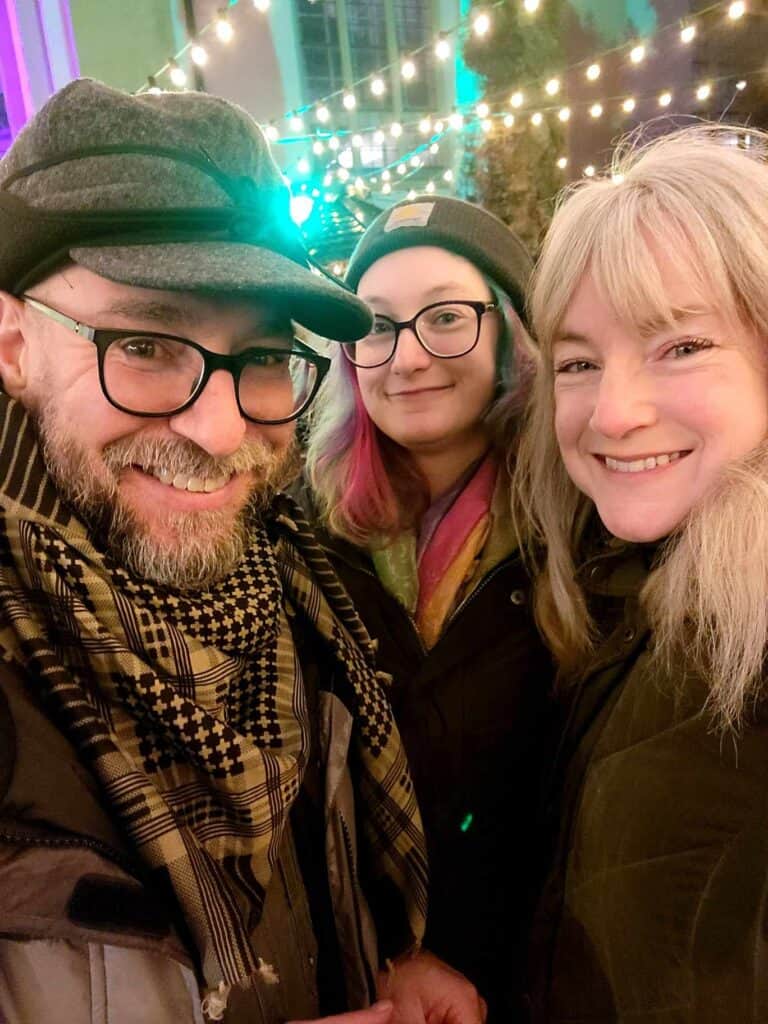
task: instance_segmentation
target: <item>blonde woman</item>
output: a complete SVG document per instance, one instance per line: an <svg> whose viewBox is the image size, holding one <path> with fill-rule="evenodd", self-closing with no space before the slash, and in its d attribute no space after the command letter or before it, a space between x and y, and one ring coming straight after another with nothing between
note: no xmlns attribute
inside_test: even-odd
<svg viewBox="0 0 768 1024"><path fill-rule="evenodd" d="M541 908L534 1020L551 1024L754 1024L768 1020L768 719L764 668L768 638L768 168L765 163L768 135L701 125L624 154L611 177L579 186L560 206L545 243L531 294L533 323L544 361L520 464L532 514L550 549L536 595L540 623L572 684L570 720L559 758L563 782L557 865Z"/></svg>
<svg viewBox="0 0 768 1024"><path fill-rule="evenodd" d="M506 457L515 454L521 412L530 388L531 361L519 315L531 263L526 250L506 226L486 211L460 200L426 196L385 211L364 234L351 260L346 279L376 314L371 335L337 353L311 434L307 466L323 542L370 633L379 641L379 666L392 675L391 699L411 765L428 839L431 875L426 946L468 976L488 1003L490 1024L514 1024L527 1016L521 1004L521 977L541 863L536 843L535 820L542 771L549 768L551 661L533 625L529 581L518 554L517 525L509 515L510 480Z"/></svg>

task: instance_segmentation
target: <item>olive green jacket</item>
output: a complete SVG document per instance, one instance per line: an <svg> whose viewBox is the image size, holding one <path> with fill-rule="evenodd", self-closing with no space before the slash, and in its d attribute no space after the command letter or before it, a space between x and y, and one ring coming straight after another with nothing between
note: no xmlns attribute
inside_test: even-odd
<svg viewBox="0 0 768 1024"><path fill-rule="evenodd" d="M760 705L737 737L718 732L706 707L707 687L681 664L664 676L650 666L649 633L638 599L653 553L642 547L607 547L584 566L580 576L607 636L576 691L559 759L560 782L552 812L559 825L554 869L540 910L534 960L533 1019L541 1024L752 1024L768 1021L768 716Z"/></svg>

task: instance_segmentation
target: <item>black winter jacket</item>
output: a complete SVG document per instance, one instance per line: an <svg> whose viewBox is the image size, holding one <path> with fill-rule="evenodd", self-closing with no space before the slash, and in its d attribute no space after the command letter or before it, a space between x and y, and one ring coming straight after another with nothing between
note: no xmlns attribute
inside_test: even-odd
<svg viewBox="0 0 768 1024"><path fill-rule="evenodd" d="M530 582L516 554L491 569L451 616L435 648L426 652L410 615L380 583L367 553L318 529L318 537L378 647L380 668L393 676L391 699L411 767L427 836L431 871L426 947L469 977L490 1005L489 1024L511 1024L528 1019L523 1004L521 975L526 955L531 914L545 869L537 827L541 779L549 770L554 744L555 724L551 701L552 664L534 625L529 602Z"/></svg>

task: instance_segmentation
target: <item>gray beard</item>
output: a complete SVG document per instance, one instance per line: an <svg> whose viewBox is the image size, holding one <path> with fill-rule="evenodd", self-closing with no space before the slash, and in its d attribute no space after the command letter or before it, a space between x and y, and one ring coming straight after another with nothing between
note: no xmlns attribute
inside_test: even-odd
<svg viewBox="0 0 768 1024"><path fill-rule="evenodd" d="M95 539L122 567L139 577L181 591L206 590L233 572L247 549L252 531L276 493L294 479L299 467L299 451L294 441L286 450L276 451L260 441L247 440L234 455L221 459L213 458L189 441L129 436L107 445L99 458L82 447L74 436L58 424L55 410L38 410L35 417L46 464L60 494L82 519ZM234 517L229 510L204 510L194 513L166 512L162 519L163 538L156 536L151 523L144 522L121 497L118 484L120 471L133 465L164 467L171 472L212 478L250 471L257 481L244 507Z"/></svg>

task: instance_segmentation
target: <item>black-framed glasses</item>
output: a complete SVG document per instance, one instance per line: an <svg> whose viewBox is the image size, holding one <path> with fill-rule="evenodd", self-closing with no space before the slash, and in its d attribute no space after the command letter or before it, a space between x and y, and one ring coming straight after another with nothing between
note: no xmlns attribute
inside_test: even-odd
<svg viewBox="0 0 768 1024"><path fill-rule="evenodd" d="M299 417L310 405L332 362L295 338L289 340L278 331L261 339L266 342L231 355L213 353L191 340L167 334L136 330L94 328L76 320L29 296L21 296L27 305L95 345L98 353L99 379L104 396L116 409L140 417L166 417L178 414L190 407L201 394L213 372L222 369L232 374L240 414L251 422L268 425L287 423Z"/></svg>
<svg viewBox="0 0 768 1024"><path fill-rule="evenodd" d="M371 331L362 339L354 343L342 345L344 354L351 363L360 368L374 368L384 365L394 357L399 338L403 328L412 330L420 344L430 355L443 359L457 358L466 355L475 348L479 339L482 316L498 309L498 303L469 300L444 300L426 306L408 321L397 322L384 315L376 314Z"/></svg>

